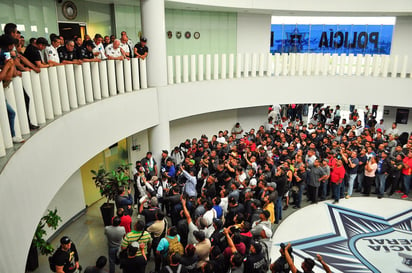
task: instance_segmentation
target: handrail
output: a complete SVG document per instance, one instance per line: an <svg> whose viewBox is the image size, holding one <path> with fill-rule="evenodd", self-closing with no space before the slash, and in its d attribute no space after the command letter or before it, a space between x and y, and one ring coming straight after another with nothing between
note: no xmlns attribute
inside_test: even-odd
<svg viewBox="0 0 412 273"><path fill-rule="evenodd" d="M253 54L248 53L242 54L207 54L175 56L168 56L168 84L175 84L208 80L227 79L255 77L304 76L352 76L395 77L406 78L407 74L412 75L407 69L408 65L408 56L404 56L401 64L399 61L399 55L356 55L352 54L346 55L314 53L287 53L283 54L277 53L273 55L269 53ZM401 67L400 71L397 67Z"/></svg>
<svg viewBox="0 0 412 273"><path fill-rule="evenodd" d="M32 124L37 125L44 125L47 121L51 121L66 113L93 102L120 94L147 88L146 60L136 59L126 60L110 60L98 62L85 62L80 65L67 64L41 69L39 74L33 71L22 72L22 77L15 77L7 88L3 88L3 84L0 81L0 157L5 157L7 150L14 147L11 134L5 99L16 113L14 124L15 134L18 138L30 134L28 115ZM29 112L27 117L24 96L24 90L30 98Z"/></svg>

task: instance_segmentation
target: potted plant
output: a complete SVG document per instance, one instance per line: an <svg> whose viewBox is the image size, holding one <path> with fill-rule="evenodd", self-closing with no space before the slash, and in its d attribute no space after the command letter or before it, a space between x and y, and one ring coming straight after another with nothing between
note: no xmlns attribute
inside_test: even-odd
<svg viewBox="0 0 412 273"><path fill-rule="evenodd" d="M110 171L106 171L102 166L97 170L91 170L92 174L94 175L93 180L95 184L99 189L102 196L107 198L107 202L104 203L100 208L102 214L103 220L105 226L111 225L111 220L114 215L114 204L109 201L114 201L116 197L119 193L119 188L129 185L129 181L130 179L128 175L128 167L132 164L127 164L123 163L114 170Z"/></svg>
<svg viewBox="0 0 412 273"><path fill-rule="evenodd" d="M44 237L47 233L45 229L46 226L55 230L57 229L58 224L62 221L61 217L57 213L57 209L53 210L48 210L48 213L41 218L36 229L32 242L30 247L26 265L26 271L34 271L38 266L38 250L43 255L48 255L53 254L54 248L49 242L44 239Z"/></svg>

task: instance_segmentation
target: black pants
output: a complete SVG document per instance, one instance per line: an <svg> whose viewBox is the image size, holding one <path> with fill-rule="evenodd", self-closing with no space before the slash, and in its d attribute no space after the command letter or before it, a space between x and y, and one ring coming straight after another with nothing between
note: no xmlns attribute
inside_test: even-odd
<svg viewBox="0 0 412 273"><path fill-rule="evenodd" d="M362 193L369 195L371 191L371 187L375 180L375 177L371 177L365 176L364 179L364 192Z"/></svg>
<svg viewBox="0 0 412 273"><path fill-rule="evenodd" d="M30 98L24 88L23 89L26 110L27 115L29 124L30 125L32 124L30 120L29 112Z"/></svg>
<svg viewBox="0 0 412 273"><path fill-rule="evenodd" d="M318 188L320 187L310 186L308 184L308 198L311 202L316 203L317 203L318 199Z"/></svg>

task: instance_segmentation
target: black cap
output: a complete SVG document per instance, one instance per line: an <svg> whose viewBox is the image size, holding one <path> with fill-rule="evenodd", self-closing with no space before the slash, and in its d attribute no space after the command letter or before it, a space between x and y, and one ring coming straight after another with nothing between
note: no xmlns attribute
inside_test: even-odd
<svg viewBox="0 0 412 273"><path fill-rule="evenodd" d="M162 153L168 154L168 151L166 150L162 150Z"/></svg>
<svg viewBox="0 0 412 273"><path fill-rule="evenodd" d="M68 236L64 236L60 239L60 243L63 244L69 244L71 241L69 237Z"/></svg>
<svg viewBox="0 0 412 273"><path fill-rule="evenodd" d="M88 40L86 41L85 42L85 46L92 46L90 47L95 48L95 45L93 41L89 40Z"/></svg>
<svg viewBox="0 0 412 273"><path fill-rule="evenodd" d="M140 41L143 42L147 42L147 38L143 36L141 38L140 36Z"/></svg>
<svg viewBox="0 0 412 273"><path fill-rule="evenodd" d="M42 37L38 37L36 43L38 44L42 44L48 46L49 46L49 44L46 38Z"/></svg>

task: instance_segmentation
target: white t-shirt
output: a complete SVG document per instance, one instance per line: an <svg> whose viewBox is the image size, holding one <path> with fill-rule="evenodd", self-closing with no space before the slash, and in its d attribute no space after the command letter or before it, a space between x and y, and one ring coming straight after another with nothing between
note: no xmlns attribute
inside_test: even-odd
<svg viewBox="0 0 412 273"><path fill-rule="evenodd" d="M111 44L107 46L105 50L106 55L109 56L116 58L122 56L122 54L120 48L120 47L116 49L113 48L113 44Z"/></svg>
<svg viewBox="0 0 412 273"><path fill-rule="evenodd" d="M46 60L47 62L52 61L58 63L60 63L59 55L57 50L58 49L52 46L47 46L45 49L45 54Z"/></svg>
<svg viewBox="0 0 412 273"><path fill-rule="evenodd" d="M104 46L101 42L99 45L95 45L97 46L93 49L93 53L97 52L100 54L96 56L98 57L97 58L104 60L107 59L106 54L105 56L105 51Z"/></svg>
<svg viewBox="0 0 412 273"><path fill-rule="evenodd" d="M130 48L127 42L126 43L122 43L121 41L120 45L120 49L121 48L123 49L125 53L131 53L130 50Z"/></svg>

